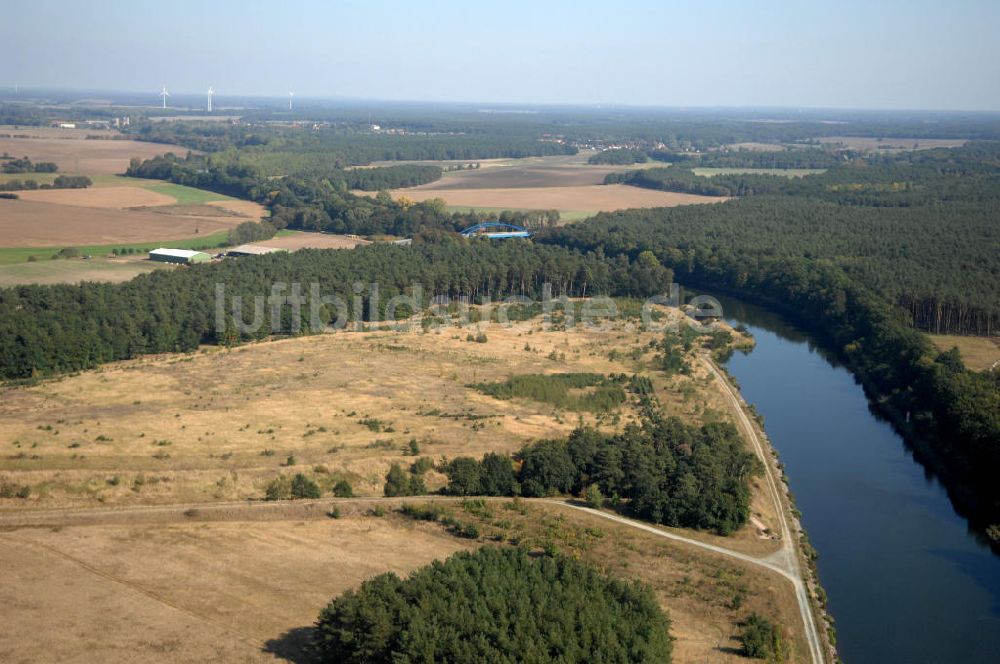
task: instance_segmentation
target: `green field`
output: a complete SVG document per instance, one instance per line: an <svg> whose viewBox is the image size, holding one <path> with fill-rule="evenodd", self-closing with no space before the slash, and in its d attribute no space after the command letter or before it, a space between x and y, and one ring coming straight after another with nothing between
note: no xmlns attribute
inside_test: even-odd
<svg viewBox="0 0 1000 664"><path fill-rule="evenodd" d="M715 175L748 174L778 175L789 177L801 177L809 175L825 173L826 169L802 169L790 168L786 169L776 168L727 168L699 167L691 170L697 175L706 177L710 177Z"/></svg>
<svg viewBox="0 0 1000 664"><path fill-rule="evenodd" d="M144 182L153 184L140 185L144 188L155 192L174 197L179 205L198 205L214 201L237 200L232 197L216 193L181 185L146 180ZM130 178L121 178L132 182L143 181Z"/></svg>

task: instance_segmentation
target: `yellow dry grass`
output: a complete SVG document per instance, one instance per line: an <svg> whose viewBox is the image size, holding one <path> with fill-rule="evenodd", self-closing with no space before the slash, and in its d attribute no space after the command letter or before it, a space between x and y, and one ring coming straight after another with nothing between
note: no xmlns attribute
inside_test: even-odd
<svg viewBox="0 0 1000 664"><path fill-rule="evenodd" d="M147 189L133 186L112 186L81 189L60 189L38 190L18 192L18 198L23 200L80 207L122 209L143 206L162 206L175 204L177 200L170 196Z"/></svg>
<svg viewBox="0 0 1000 664"><path fill-rule="evenodd" d="M993 367L1000 361L1000 337L981 337L957 335L928 335L934 345L941 351L947 351L955 347L958 348L963 361L968 368L978 371L987 370Z"/></svg>

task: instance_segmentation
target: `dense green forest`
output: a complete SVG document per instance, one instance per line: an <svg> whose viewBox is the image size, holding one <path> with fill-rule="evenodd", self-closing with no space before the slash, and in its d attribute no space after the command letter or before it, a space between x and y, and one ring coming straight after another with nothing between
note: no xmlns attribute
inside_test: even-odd
<svg viewBox="0 0 1000 664"><path fill-rule="evenodd" d="M370 664L404 662L488 662L497 664L526 662L570 664L671 662L672 646L668 623L650 587L605 576L588 564L565 557L534 557L521 549L485 547L473 553L462 552L418 570L404 580L390 572L365 581L358 591L349 590L329 604L320 614L316 624L315 645L321 661L340 664Z"/></svg>
<svg viewBox="0 0 1000 664"><path fill-rule="evenodd" d="M962 148L877 157L834 168L820 175L796 178L754 174L717 175L706 179L678 166L609 176L610 181L698 193L751 197L744 201L719 206L661 211L629 212L618 216L624 223L611 222L617 238L599 238L606 228L603 223L583 225L573 237L588 237L581 246L591 248L602 243L635 243L651 225L667 224L672 240L660 249L735 256L822 259L832 261L857 280L908 311L915 326L937 333L990 334L1000 330L1000 230L995 221L1000 210L1000 143L974 143Z"/></svg>

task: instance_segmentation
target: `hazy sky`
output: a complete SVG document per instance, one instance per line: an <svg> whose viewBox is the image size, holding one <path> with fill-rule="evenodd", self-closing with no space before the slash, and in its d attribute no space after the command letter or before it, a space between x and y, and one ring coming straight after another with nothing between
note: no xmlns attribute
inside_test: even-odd
<svg viewBox="0 0 1000 664"><path fill-rule="evenodd" d="M330 96L385 99L694 106L764 106L1000 110L1000 0L733 1L721 0L647 1L532 0L391 2L378 0L325 2L232 0L227 2L171 0L90 3L31 0L9 3L0 26L0 88L14 85L157 91L164 82L172 92L199 92L213 85L221 100L227 94Z"/></svg>

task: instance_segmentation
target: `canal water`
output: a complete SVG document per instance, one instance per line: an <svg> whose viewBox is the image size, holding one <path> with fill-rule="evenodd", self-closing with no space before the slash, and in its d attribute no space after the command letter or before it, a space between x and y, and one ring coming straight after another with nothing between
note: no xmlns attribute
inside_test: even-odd
<svg viewBox="0 0 1000 664"><path fill-rule="evenodd" d="M968 529L965 520L956 514L941 484L927 476L891 425L870 411L863 389L846 369L820 350L812 340L772 313L733 299L720 298L727 321L747 325L757 341L753 352L736 354L726 363L745 397L765 417L765 428L784 463L806 532L819 553L818 569L837 626L838 648L845 664L1000 663L1000 559Z"/></svg>

